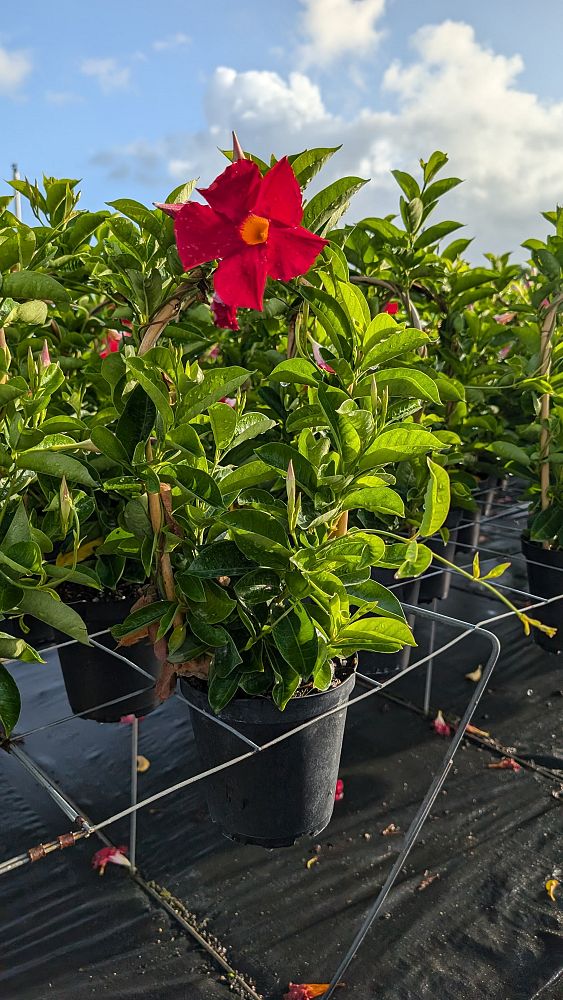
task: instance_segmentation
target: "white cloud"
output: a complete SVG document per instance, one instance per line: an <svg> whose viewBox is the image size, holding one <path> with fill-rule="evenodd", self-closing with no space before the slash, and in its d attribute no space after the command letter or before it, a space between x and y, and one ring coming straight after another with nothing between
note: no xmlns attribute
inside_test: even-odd
<svg viewBox="0 0 563 1000"><path fill-rule="evenodd" d="M45 92L45 99L48 103L59 106L66 106L82 102L84 100L82 96L71 91L49 91L51 90Z"/></svg>
<svg viewBox="0 0 563 1000"><path fill-rule="evenodd" d="M368 54L378 43L382 34L376 26L383 15L385 7L385 0L301 0L302 7L301 24L303 36L309 40L301 49L301 57L304 65L326 65L343 56L351 56L355 58Z"/></svg>
<svg viewBox="0 0 563 1000"><path fill-rule="evenodd" d="M275 126L284 129L294 126L299 130L328 117L319 89L306 75L296 72L290 73L287 83L278 73L267 71L249 71L241 73L226 67L218 67L212 77L206 97L205 108L209 124L217 130L231 129L233 118L238 125L246 125L251 128L261 128Z"/></svg>
<svg viewBox="0 0 563 1000"><path fill-rule="evenodd" d="M28 53L22 50L18 50L10 51L0 45L0 95L15 96L26 78L32 70L32 64L31 59Z"/></svg>
<svg viewBox="0 0 563 1000"><path fill-rule="evenodd" d="M479 249L514 250L525 237L545 231L539 212L563 201L563 102L548 103L517 85L522 66L521 57L500 55L479 43L470 25L448 21L421 29L411 38L413 56L403 64L391 64L381 82L383 96L388 95L389 111L367 107L350 117L332 113L325 105L319 87L304 73L293 73L286 79L270 71L239 72L225 67L217 68L209 83L205 100L206 128L198 133L170 135L157 142L145 142L105 153L104 166L116 176L133 178L149 187L155 201L166 195L167 177L183 180L199 175L205 184L225 165L216 148L228 145L231 127L237 130L241 143L266 159L272 150L278 155L314 146L343 144L343 149L323 171L320 180L324 185L344 174L358 174L372 179L352 204L351 219L370 214L383 215L397 210L398 190L389 170L395 166L417 174L418 159L438 148L451 154L447 171L467 180L460 188L445 197L443 215L467 223L467 234L479 236Z"/></svg>
<svg viewBox="0 0 563 1000"><path fill-rule="evenodd" d="M122 65L114 58L108 57L106 58L89 58L82 61L81 66L81 71L84 75L92 77L96 79L103 93L108 94L116 90L125 88L129 85L130 79L130 68Z"/></svg>
<svg viewBox="0 0 563 1000"><path fill-rule="evenodd" d="M189 36L182 32L177 32L175 34L162 39L155 40L152 44L153 49L158 52L166 51L180 47L183 47L189 44L191 40Z"/></svg>

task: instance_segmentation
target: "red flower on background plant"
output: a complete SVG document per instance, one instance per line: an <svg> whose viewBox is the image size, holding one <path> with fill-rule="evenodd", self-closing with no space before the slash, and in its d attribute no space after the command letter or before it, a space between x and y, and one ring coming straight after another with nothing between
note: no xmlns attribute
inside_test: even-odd
<svg viewBox="0 0 563 1000"><path fill-rule="evenodd" d="M395 301L391 301L386 303L384 307L382 308L381 312L386 313L390 315L397 315L399 308L399 303Z"/></svg>
<svg viewBox="0 0 563 1000"><path fill-rule="evenodd" d="M130 867L130 863L126 856L128 849L126 846L114 847L112 846L103 848L96 852L92 858L92 867L99 870L99 874L103 875L108 864L113 864Z"/></svg>
<svg viewBox="0 0 563 1000"><path fill-rule="evenodd" d="M225 329L230 329L234 331L239 330L236 308L226 304L215 291L210 304L210 307L214 322L217 327Z"/></svg>
<svg viewBox="0 0 563 1000"><path fill-rule="evenodd" d="M284 156L262 177L256 164L252 160L240 159L228 166L207 189L198 189L208 203L161 204L157 206L173 218L177 248L183 267L187 270L215 259L221 260L214 275L214 289L224 304L233 308L243 307L261 310L266 278L287 281L307 272L328 242L300 226L303 216L302 193L289 161Z"/></svg>
<svg viewBox="0 0 563 1000"><path fill-rule="evenodd" d="M316 363L319 368L331 374L335 374L335 369L330 366L322 357L319 345L315 342L313 342L313 356Z"/></svg>
<svg viewBox="0 0 563 1000"><path fill-rule="evenodd" d="M231 397L223 397L218 401L225 404L232 408L236 408L236 399Z"/></svg>
<svg viewBox="0 0 563 1000"><path fill-rule="evenodd" d="M102 348L99 352L100 359L103 359L112 353L118 352L120 347L121 342L124 337L130 337L131 333L127 331L120 331L113 329L107 330L102 342ZM126 323L129 321L124 321L122 322Z"/></svg>

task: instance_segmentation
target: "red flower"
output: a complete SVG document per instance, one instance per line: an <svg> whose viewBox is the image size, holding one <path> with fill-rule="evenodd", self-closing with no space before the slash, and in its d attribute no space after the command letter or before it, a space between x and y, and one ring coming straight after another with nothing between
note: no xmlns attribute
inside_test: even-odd
<svg viewBox="0 0 563 1000"><path fill-rule="evenodd" d="M240 330L237 318L237 312L235 307L226 304L216 292L211 299L210 307L214 322L217 327L225 329L230 329L234 331Z"/></svg>
<svg viewBox="0 0 563 1000"><path fill-rule="evenodd" d="M344 784L343 780L339 778L336 783L335 796L335 801L339 801L343 800L344 796Z"/></svg>
<svg viewBox="0 0 563 1000"><path fill-rule="evenodd" d="M318 367L323 370L331 374L335 374L334 368L330 366L327 362L325 362L321 354L319 345L315 342L313 342L313 353L314 359Z"/></svg>
<svg viewBox="0 0 563 1000"><path fill-rule="evenodd" d="M398 311L399 307L399 303L394 301L390 301L383 307L381 311L390 315L396 315Z"/></svg>
<svg viewBox="0 0 563 1000"><path fill-rule="evenodd" d="M126 856L128 848L126 846L114 847L103 847L92 856L92 867L99 870L99 874L103 876L106 866L110 863L130 867L130 863Z"/></svg>
<svg viewBox="0 0 563 1000"><path fill-rule="evenodd" d="M236 399L231 397L223 397L218 401L220 402L227 405L232 408L236 408Z"/></svg>
<svg viewBox="0 0 563 1000"><path fill-rule="evenodd" d="M99 352L100 359L103 359L111 353L118 352L123 337L131 337L130 333L126 331L121 331L110 329L106 333L102 343L102 348Z"/></svg>
<svg viewBox="0 0 563 1000"><path fill-rule="evenodd" d="M215 291L227 306L262 309L264 288L268 276L276 280L287 281L308 271L327 242L301 226L303 211L301 190L287 158L282 158L262 177L254 161L240 159L230 164L208 188L199 190L207 202L207 206L196 203L157 205L174 219L176 243L182 264L186 270L218 258L220 262L214 276Z"/></svg>

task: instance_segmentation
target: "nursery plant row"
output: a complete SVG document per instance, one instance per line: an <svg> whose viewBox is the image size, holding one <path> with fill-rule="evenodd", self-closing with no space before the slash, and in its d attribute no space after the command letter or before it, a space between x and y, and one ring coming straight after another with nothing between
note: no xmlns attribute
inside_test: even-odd
<svg viewBox="0 0 563 1000"><path fill-rule="evenodd" d="M248 801L243 768L235 794L224 771L207 783L211 813L226 833L243 841L279 847L325 827L332 812L345 717L359 653L377 676L415 641L401 602L443 597L443 578L428 571L452 567L456 534L474 519L480 499L508 474L517 477L530 510L523 545L532 593L549 598L560 596L563 561L562 405L563 209L544 212L550 235L527 240L516 256L485 254L481 265L471 263L470 239L459 235L460 223L443 219L442 203L461 180L443 175L448 156L436 150L415 172L392 171L400 191L397 215L354 222L353 196L367 181L347 176L322 188L316 176L337 150L315 148L266 163L240 147L236 136L224 170L204 189L191 180L152 208L125 197L96 212L80 211L76 179L12 180L24 203L24 222L15 216L12 194L0 200L0 656L5 661L40 661L42 646L71 639L79 643L59 650L71 710L106 724L130 714L145 715L173 693L178 679L190 703L197 745L207 767L226 759L232 736L213 722L213 712L258 746L320 715L322 719L277 746L248 782L280 789L279 809ZM558 652L561 605L555 601L530 618L494 586L507 562L481 575L478 553L470 570L458 570L503 600L542 646ZM0 721L5 742L12 738L20 712L17 662L0 666ZM87 635L109 628L120 653L144 669L133 684L118 658L106 663Z"/></svg>

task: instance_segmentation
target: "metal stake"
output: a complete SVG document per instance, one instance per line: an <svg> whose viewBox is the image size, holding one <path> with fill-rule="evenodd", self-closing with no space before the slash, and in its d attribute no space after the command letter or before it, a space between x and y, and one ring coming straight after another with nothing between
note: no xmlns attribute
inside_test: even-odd
<svg viewBox="0 0 563 1000"><path fill-rule="evenodd" d="M130 815L129 856L132 870L136 871L136 850L137 828L137 810L132 807L137 806L138 796L138 773L137 766L138 744L138 719L136 715L131 726L131 805L133 810Z"/></svg>

